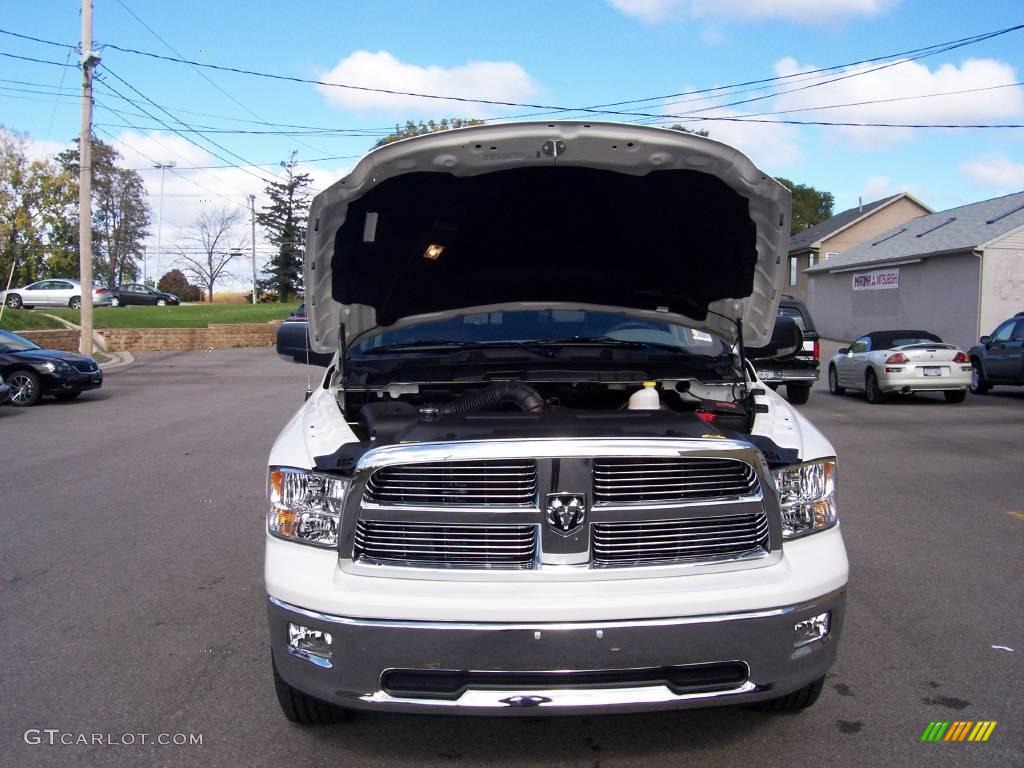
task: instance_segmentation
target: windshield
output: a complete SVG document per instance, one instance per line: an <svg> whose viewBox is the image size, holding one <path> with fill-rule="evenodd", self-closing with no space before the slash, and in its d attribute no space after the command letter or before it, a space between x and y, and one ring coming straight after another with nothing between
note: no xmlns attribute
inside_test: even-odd
<svg viewBox="0 0 1024 768"><path fill-rule="evenodd" d="M40 347L29 340L7 331L0 330L0 352L15 352L42 349Z"/></svg>
<svg viewBox="0 0 1024 768"><path fill-rule="evenodd" d="M650 321L615 313L574 310L545 309L505 311L471 314L387 332L355 343L350 352L356 357L380 351L400 351L403 346L420 349L429 345L489 345L533 343L566 344L633 344L665 347L694 355L717 358L730 355L730 351L725 342L709 333L676 324Z"/></svg>

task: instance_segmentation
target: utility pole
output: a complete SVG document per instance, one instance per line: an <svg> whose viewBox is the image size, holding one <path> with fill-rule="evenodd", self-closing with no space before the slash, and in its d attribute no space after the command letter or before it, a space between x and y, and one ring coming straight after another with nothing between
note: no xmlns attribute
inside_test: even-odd
<svg viewBox="0 0 1024 768"><path fill-rule="evenodd" d="M251 242L252 264L252 303L256 304L258 300L257 298L258 294L256 271L256 244L255 240L256 228L255 199L255 195L250 193L249 197L251 217Z"/></svg>
<svg viewBox="0 0 1024 768"><path fill-rule="evenodd" d="M155 258L154 279L159 281L159 260L161 247L164 193L165 172L167 168L173 168L176 164L173 160L166 163L156 163L153 167L161 170L160 198L158 220L157 245Z"/></svg>
<svg viewBox="0 0 1024 768"><path fill-rule="evenodd" d="M80 225L79 231L81 304L80 311L80 353L91 356L93 349L93 313L92 294L93 278L91 212L91 141L93 90L93 70L100 60L100 55L92 50L92 0L82 0L82 38L81 42L82 98L80 145L79 211Z"/></svg>

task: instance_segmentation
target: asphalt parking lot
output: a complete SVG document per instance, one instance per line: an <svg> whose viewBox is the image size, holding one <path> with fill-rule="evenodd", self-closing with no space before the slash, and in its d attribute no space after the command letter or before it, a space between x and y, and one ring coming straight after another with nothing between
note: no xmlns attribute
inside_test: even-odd
<svg viewBox="0 0 1024 768"><path fill-rule="evenodd" d="M835 443L840 459L840 514L852 567L847 621L839 659L818 705L799 716L777 716L731 709L604 717L524 720L374 715L334 728L300 729L283 720L274 697L267 649L262 578L265 460L273 438L303 399L306 371L262 349L141 354L134 364L108 372L103 389L69 403L48 402L31 409L0 408L0 501L4 530L0 540L0 691L0 764L9 765L408 766L666 766L917 765L1024 766L1024 460L1024 389L1002 388L953 406L932 395L875 407L854 396L835 398L819 387L802 410ZM987 743L920 743L921 733L932 720L996 720L998 725ZM111 744L26 744L28 729L59 729L61 734L102 734ZM161 734L202 734L202 745L146 745Z"/></svg>

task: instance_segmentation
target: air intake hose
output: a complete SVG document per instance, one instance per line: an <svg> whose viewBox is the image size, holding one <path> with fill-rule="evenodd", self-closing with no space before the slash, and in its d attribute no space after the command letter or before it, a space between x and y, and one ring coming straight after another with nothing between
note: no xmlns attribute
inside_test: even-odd
<svg viewBox="0 0 1024 768"><path fill-rule="evenodd" d="M543 400L537 391L525 384L514 382L500 382L478 391L467 394L449 403L440 405L438 409L441 415L454 415L461 416L476 412L490 410L502 404L509 403L516 404L523 412L540 412L543 408Z"/></svg>

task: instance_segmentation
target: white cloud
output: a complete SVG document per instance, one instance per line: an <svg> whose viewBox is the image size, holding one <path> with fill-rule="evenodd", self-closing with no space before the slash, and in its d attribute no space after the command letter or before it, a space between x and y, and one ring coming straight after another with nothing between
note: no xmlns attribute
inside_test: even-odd
<svg viewBox="0 0 1024 768"><path fill-rule="evenodd" d="M1003 155L994 155L989 157L975 158L960 165L961 172L974 182L980 185L1001 190L1019 190L1024 189L1024 163L1016 162Z"/></svg>
<svg viewBox="0 0 1024 768"><path fill-rule="evenodd" d="M521 102L535 96L541 88L518 63L510 61L472 61L455 67L423 66L403 62L387 51L372 52L359 50L344 58L332 69L321 76L323 81L389 90L514 102ZM405 115L423 113L478 117L495 113L494 107L455 101L443 101L317 85L317 89L331 104L358 112L383 111Z"/></svg>
<svg viewBox="0 0 1024 768"><path fill-rule="evenodd" d="M864 202L870 202L884 197L890 194L890 184L891 180L888 176L881 175L868 177L863 187L862 194Z"/></svg>
<svg viewBox="0 0 1024 768"><path fill-rule="evenodd" d="M743 22L767 20L781 20L799 23L818 24L839 21L853 17L873 17L895 6L899 0L609 0L610 4L622 13L649 23L656 23L678 18L701 19L713 18Z"/></svg>
<svg viewBox="0 0 1024 768"><path fill-rule="evenodd" d="M710 138L733 146L745 153L759 166L773 173L796 164L802 157L800 149L800 130L798 126L782 124L770 117L756 118L764 122L745 122L729 120L678 121L690 130L707 130ZM708 113L721 117L743 118L749 114L730 109L717 109ZM663 120L666 125L677 121ZM667 107L674 112L680 107Z"/></svg>
<svg viewBox="0 0 1024 768"><path fill-rule="evenodd" d="M1018 82L1012 65L992 59L969 59L960 65L946 64L932 70L927 65L912 61L870 72L870 67L848 68L841 75L867 72L819 87L778 95L773 102L773 110L789 110L838 104L853 104L868 101L891 100L880 103L788 114L786 118L843 122L937 124L983 123L1021 117L1024 113L1024 86L991 88ZM873 146L909 139L915 135L914 129L843 127L838 130L859 144ZM775 75L791 75L816 69L813 65L800 65L791 57L776 62ZM981 88L991 89L977 92L927 98L905 98L930 94L956 92ZM797 87L800 79L795 77L787 87Z"/></svg>

